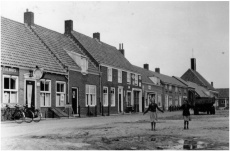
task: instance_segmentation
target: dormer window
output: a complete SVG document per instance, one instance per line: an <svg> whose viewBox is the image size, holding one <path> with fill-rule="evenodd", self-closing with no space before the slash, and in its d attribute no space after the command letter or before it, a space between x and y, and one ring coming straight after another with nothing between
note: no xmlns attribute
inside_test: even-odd
<svg viewBox="0 0 230 151"><path fill-rule="evenodd" d="M82 74L85 74L83 75L87 74L88 70L88 61L87 57L82 55L75 52L69 51L67 51L68 54L75 62L81 69Z"/></svg>
<svg viewBox="0 0 230 151"><path fill-rule="evenodd" d="M154 77L149 77L152 82L156 85L160 85L160 79L158 77L152 76Z"/></svg>

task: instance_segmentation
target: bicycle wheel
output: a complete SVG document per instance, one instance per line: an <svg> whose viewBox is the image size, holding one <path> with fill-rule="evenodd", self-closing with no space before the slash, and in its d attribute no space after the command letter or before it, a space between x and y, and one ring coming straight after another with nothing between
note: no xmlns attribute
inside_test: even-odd
<svg viewBox="0 0 230 151"><path fill-rule="evenodd" d="M12 115L13 117L11 110L9 109L7 109L5 115L5 120L9 120L12 121L13 119Z"/></svg>
<svg viewBox="0 0 230 151"><path fill-rule="evenodd" d="M15 115L14 113L14 118L15 122L17 122L19 124L23 122L25 117L23 112L21 111L16 111Z"/></svg>
<svg viewBox="0 0 230 151"><path fill-rule="evenodd" d="M25 112L25 116L24 121L28 123L31 123L33 121L34 115L32 111L28 110Z"/></svg>
<svg viewBox="0 0 230 151"><path fill-rule="evenodd" d="M34 113L34 117L33 121L35 122L39 122L40 121L42 117L42 113L40 111L36 110Z"/></svg>

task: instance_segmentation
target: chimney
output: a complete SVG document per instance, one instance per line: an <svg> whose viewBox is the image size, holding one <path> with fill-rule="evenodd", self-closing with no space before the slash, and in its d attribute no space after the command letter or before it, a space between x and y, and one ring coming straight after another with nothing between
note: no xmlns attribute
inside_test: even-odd
<svg viewBox="0 0 230 151"><path fill-rule="evenodd" d="M211 86L213 87L213 82L211 82Z"/></svg>
<svg viewBox="0 0 230 151"><path fill-rule="evenodd" d="M24 14L24 23L28 25L29 26L33 26L34 24L34 13L33 12L29 12L28 10L28 8Z"/></svg>
<svg viewBox="0 0 230 151"><path fill-rule="evenodd" d="M123 47L123 43L121 44L119 44L119 50L124 56L125 54Z"/></svg>
<svg viewBox="0 0 230 151"><path fill-rule="evenodd" d="M98 32L94 33L93 34L93 38L98 39L100 42L100 33Z"/></svg>
<svg viewBox="0 0 230 151"><path fill-rule="evenodd" d="M73 31L73 21L71 20L66 20L65 23L65 34L71 34L71 31Z"/></svg>
<svg viewBox="0 0 230 151"><path fill-rule="evenodd" d="M147 64L144 64L144 69L149 70L149 64L145 63Z"/></svg>
<svg viewBox="0 0 230 151"><path fill-rule="evenodd" d="M160 73L160 68L155 68L155 72Z"/></svg>
<svg viewBox="0 0 230 151"><path fill-rule="evenodd" d="M195 71L196 71L196 59L195 58L191 58L191 69Z"/></svg>

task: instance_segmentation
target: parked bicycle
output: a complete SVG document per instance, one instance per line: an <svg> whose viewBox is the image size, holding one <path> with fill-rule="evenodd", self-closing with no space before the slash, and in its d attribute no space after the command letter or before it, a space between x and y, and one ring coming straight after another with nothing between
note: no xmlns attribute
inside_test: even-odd
<svg viewBox="0 0 230 151"><path fill-rule="evenodd" d="M32 109L31 109L33 113L33 117L34 115L33 120L35 122L39 122L41 120L42 116L42 114L39 109L35 109L33 105L32 104Z"/></svg>
<svg viewBox="0 0 230 151"><path fill-rule="evenodd" d="M20 109L18 105L16 103L15 107L14 105L15 109L13 113L12 115L12 111L9 105L7 103L6 105L6 109L3 114L3 116L5 119L6 120L10 120L10 121L14 120L16 122L20 124L21 123L24 121L25 115L23 111L21 110Z"/></svg>
<svg viewBox="0 0 230 151"><path fill-rule="evenodd" d="M27 105L23 105L23 111L25 116L24 121L28 123L31 123L32 122L34 118L34 114L30 109L30 107L29 109Z"/></svg>

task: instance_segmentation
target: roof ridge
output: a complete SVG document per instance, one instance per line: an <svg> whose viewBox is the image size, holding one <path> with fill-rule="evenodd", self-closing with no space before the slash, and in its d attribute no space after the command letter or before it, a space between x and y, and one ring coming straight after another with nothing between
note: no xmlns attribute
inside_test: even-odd
<svg viewBox="0 0 230 151"><path fill-rule="evenodd" d="M5 19L10 21L13 22L23 25L25 25L25 24L11 19L1 16L1 19Z"/></svg>

